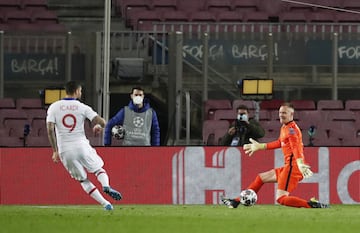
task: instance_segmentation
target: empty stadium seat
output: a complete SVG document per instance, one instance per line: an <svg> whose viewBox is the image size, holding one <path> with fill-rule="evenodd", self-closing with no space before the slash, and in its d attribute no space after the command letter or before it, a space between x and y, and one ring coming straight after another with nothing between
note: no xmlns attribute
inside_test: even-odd
<svg viewBox="0 0 360 233"><path fill-rule="evenodd" d="M234 121L236 119L237 115L237 111L232 109L217 109L219 110L215 110L214 115L214 120L228 120L230 122Z"/></svg>
<svg viewBox="0 0 360 233"><path fill-rule="evenodd" d="M244 15L244 21L251 22L268 22L269 20L269 14L267 12L261 11L258 11L254 12L245 12Z"/></svg>
<svg viewBox="0 0 360 233"><path fill-rule="evenodd" d="M317 103L317 109L320 110L340 110L344 109L343 101L341 100L319 100Z"/></svg>
<svg viewBox="0 0 360 233"><path fill-rule="evenodd" d="M216 22L216 17L214 13L209 11L191 11L189 14L190 21L203 22L207 22L211 23L212 22Z"/></svg>
<svg viewBox="0 0 360 233"><path fill-rule="evenodd" d="M260 125L262 126L265 131L265 133L264 137L271 138L278 138L280 135L280 131L281 125L279 121L272 120L270 121L260 121Z"/></svg>
<svg viewBox="0 0 360 233"><path fill-rule="evenodd" d="M162 10L168 10L172 11L177 10L177 0L150 0L150 8L154 9L155 8Z"/></svg>
<svg viewBox="0 0 360 233"><path fill-rule="evenodd" d="M223 129L228 130L230 124L229 123L227 120L206 120L203 122L202 137L202 138L204 145L208 145L209 144L214 145L215 143L215 130L218 129ZM217 132L217 136L219 134L218 130ZM211 136L212 138L212 143L211 140Z"/></svg>
<svg viewBox="0 0 360 233"><path fill-rule="evenodd" d="M22 0L22 6L25 7L29 7L33 6L40 7L47 7L47 0Z"/></svg>
<svg viewBox="0 0 360 233"><path fill-rule="evenodd" d="M260 108L262 109L273 110L277 110L279 109L281 104L285 101L282 100L274 99L272 100L264 100L260 102Z"/></svg>
<svg viewBox="0 0 360 233"><path fill-rule="evenodd" d="M16 99L16 108L19 109L43 109L43 104L41 99L39 98L20 98Z"/></svg>
<svg viewBox="0 0 360 233"><path fill-rule="evenodd" d="M283 12L279 14L279 21L284 23L289 22L291 23L298 22L304 23L308 21L307 20L306 16L304 12Z"/></svg>
<svg viewBox="0 0 360 233"><path fill-rule="evenodd" d="M8 129L9 131L9 136L12 137L23 137L24 135L24 129L25 125L31 125L31 121L30 123L27 119L5 119L4 124L5 129Z"/></svg>
<svg viewBox="0 0 360 233"><path fill-rule="evenodd" d="M359 11L360 11L360 1L356 0L342 0L342 4L341 4L344 9Z"/></svg>
<svg viewBox="0 0 360 233"><path fill-rule="evenodd" d="M346 100L345 103L345 110L356 111L360 111L360 100Z"/></svg>
<svg viewBox="0 0 360 233"><path fill-rule="evenodd" d="M222 11L220 12L228 11L232 10L232 4L231 0L208 0L206 1L205 2L205 9L212 12L217 12Z"/></svg>
<svg viewBox="0 0 360 233"><path fill-rule="evenodd" d="M216 16L218 22L242 22L244 20L243 13L235 11L219 11Z"/></svg>
<svg viewBox="0 0 360 233"><path fill-rule="evenodd" d="M1 98L0 101L0 109L14 109L15 107L15 102L13 98Z"/></svg>
<svg viewBox="0 0 360 233"><path fill-rule="evenodd" d="M295 109L295 110L299 111L297 110L315 110L316 108L315 101L311 100L292 100L291 102L293 105Z"/></svg>
<svg viewBox="0 0 360 233"><path fill-rule="evenodd" d="M356 121L356 115L353 111L345 110L332 110L334 111L329 111L327 114L327 120L330 121Z"/></svg>
<svg viewBox="0 0 360 233"><path fill-rule="evenodd" d="M0 125L4 125L5 121L5 120L10 119L22 119L27 120L27 116L23 110L17 109L0 109Z"/></svg>
<svg viewBox="0 0 360 233"><path fill-rule="evenodd" d="M212 99L208 99L210 100L205 101L204 106L205 115L207 119L214 119L214 114L215 110L220 109L232 109L232 105L230 100L226 99L218 100Z"/></svg>
<svg viewBox="0 0 360 233"><path fill-rule="evenodd" d="M31 121L31 125L30 134L33 136L37 136L41 137L43 136L47 136L47 132L46 119L42 119L38 118L39 119L34 119Z"/></svg>
<svg viewBox="0 0 360 233"><path fill-rule="evenodd" d="M239 11L255 11L259 10L258 5L258 0L232 0L231 2L231 6L232 10Z"/></svg>
<svg viewBox="0 0 360 233"><path fill-rule="evenodd" d="M305 110L301 111L295 111L297 112L299 117L299 121L297 123L300 128L303 129L307 130L308 129L312 126L314 126L317 128L321 128L322 125L325 121L324 115L321 110Z"/></svg>

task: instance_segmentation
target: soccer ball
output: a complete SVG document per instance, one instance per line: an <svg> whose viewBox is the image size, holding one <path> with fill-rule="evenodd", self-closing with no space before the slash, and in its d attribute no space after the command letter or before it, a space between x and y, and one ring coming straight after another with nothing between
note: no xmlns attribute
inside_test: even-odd
<svg viewBox="0 0 360 233"><path fill-rule="evenodd" d="M257 200L257 195L254 190L250 189L246 189L246 190L241 191L240 196L240 203L245 206L251 206L255 204Z"/></svg>
<svg viewBox="0 0 360 233"><path fill-rule="evenodd" d="M125 134L125 130L123 126L121 125L116 125L112 128L111 133L112 131L112 136L116 139L118 140L123 139Z"/></svg>

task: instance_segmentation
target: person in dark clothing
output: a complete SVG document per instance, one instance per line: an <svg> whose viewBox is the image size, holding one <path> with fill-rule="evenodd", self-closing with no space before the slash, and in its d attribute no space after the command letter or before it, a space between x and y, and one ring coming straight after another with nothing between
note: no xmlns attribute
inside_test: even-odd
<svg viewBox="0 0 360 233"><path fill-rule="evenodd" d="M264 137L265 131L261 126L257 120L253 119L249 119L249 114L247 106L241 104L237 109L237 118L230 126L230 127L224 136L221 138L220 145L229 146L242 146L248 143L250 138L257 139Z"/></svg>
<svg viewBox="0 0 360 233"><path fill-rule="evenodd" d="M120 109L115 116L110 119L106 125L104 133L104 145L107 146L111 145L112 139L112 128L116 125L122 125L125 131L123 141L123 145L128 146L160 146L160 129L158 120L157 115L154 109L152 109L147 98L144 98L144 90L140 87L134 87L130 95L131 99L128 105Z"/></svg>

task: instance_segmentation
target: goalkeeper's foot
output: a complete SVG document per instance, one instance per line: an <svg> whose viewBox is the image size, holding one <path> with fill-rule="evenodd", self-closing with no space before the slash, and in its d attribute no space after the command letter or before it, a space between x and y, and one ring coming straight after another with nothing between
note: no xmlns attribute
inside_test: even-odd
<svg viewBox="0 0 360 233"><path fill-rule="evenodd" d="M110 188L112 187L106 186L108 187L103 187L103 191L115 200L121 200L122 198L122 196L120 192L116 191L117 190Z"/></svg>
<svg viewBox="0 0 360 233"><path fill-rule="evenodd" d="M224 197L221 197L221 200L225 206L226 205L229 208L237 208L240 203L240 201L237 201L237 200Z"/></svg>
<svg viewBox="0 0 360 233"><path fill-rule="evenodd" d="M313 199L312 197L308 203L309 204L311 208L328 208L330 207L329 204L320 203L320 202L313 197Z"/></svg>

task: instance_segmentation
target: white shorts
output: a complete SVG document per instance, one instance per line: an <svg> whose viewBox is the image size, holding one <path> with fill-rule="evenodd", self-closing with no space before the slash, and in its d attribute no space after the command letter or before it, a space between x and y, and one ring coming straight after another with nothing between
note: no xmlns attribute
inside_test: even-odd
<svg viewBox="0 0 360 233"><path fill-rule="evenodd" d="M79 181L87 180L87 172L93 173L102 168L104 163L101 157L97 153L95 149L90 146L81 146L83 147L75 148L70 151L66 151L60 154L60 159L63 165L73 178Z"/></svg>

